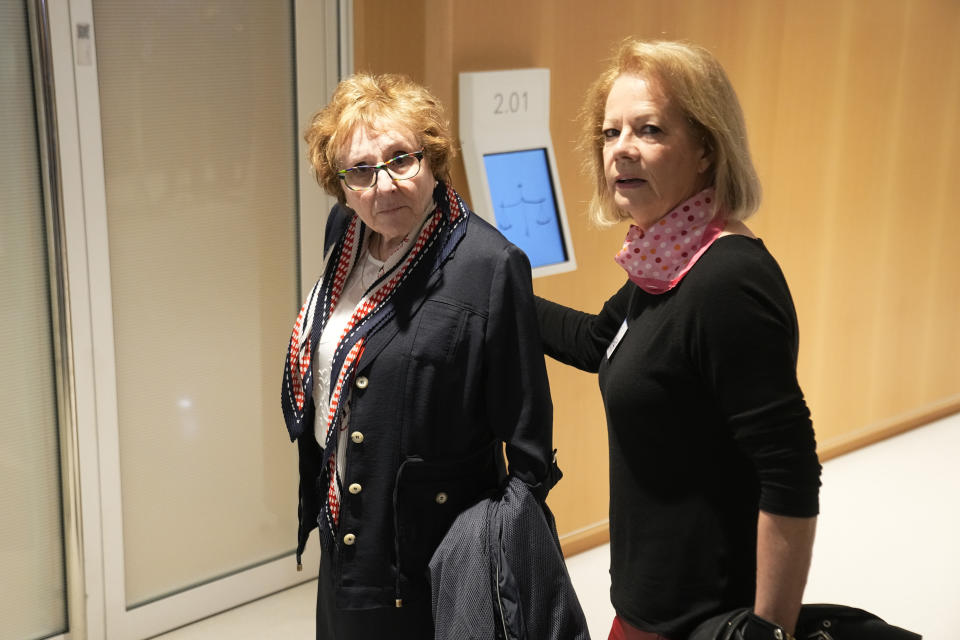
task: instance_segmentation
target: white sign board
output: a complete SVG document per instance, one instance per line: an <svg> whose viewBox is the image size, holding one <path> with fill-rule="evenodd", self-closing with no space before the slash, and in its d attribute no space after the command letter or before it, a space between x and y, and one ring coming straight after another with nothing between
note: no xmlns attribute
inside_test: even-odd
<svg viewBox="0 0 960 640"><path fill-rule="evenodd" d="M549 69L525 69L521 70L460 73L460 134L467 177L474 211L496 227L512 242L525 251L531 262L534 277L574 270L576 265L549 129Z"/></svg>

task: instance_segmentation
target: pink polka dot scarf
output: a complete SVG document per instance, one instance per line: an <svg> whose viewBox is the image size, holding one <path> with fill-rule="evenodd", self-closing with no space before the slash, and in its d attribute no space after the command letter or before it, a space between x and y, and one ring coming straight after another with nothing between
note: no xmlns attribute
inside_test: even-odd
<svg viewBox="0 0 960 640"><path fill-rule="evenodd" d="M725 226L725 220L716 210L714 189L710 187L683 202L645 231L634 224L629 227L622 249L616 254L615 259L627 272L630 280L646 292L653 294L662 294L674 288L719 235Z"/></svg>

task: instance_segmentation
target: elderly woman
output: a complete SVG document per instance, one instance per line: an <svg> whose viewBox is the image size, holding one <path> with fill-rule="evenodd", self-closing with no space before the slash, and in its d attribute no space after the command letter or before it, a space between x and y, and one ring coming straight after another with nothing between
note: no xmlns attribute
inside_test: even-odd
<svg viewBox="0 0 960 640"><path fill-rule="evenodd" d="M820 470L809 413L796 377L798 331L796 315L784 276L765 246L742 221L759 208L760 190L747 145L744 121L736 95L718 61L703 48L680 43L628 40L589 92L585 105L583 146L595 184L592 214L602 226L632 220L616 260L629 278L595 316L538 299L537 310L546 353L563 362L598 375L607 418L610 461L611 598L617 615L609 638L684 639L705 619L736 607L753 607L749 626L793 632L808 571L817 513Z"/></svg>
<svg viewBox="0 0 960 640"><path fill-rule="evenodd" d="M525 255L469 210L449 184L449 164L455 148L439 102L428 91L401 76L357 74L341 82L328 105L315 116L305 135L318 182L339 201L330 214L326 228L324 272L305 301L294 327L284 373L282 405L290 438L298 443L300 475L298 563L310 530L319 525L322 554L318 592L317 638L433 638L427 568L431 555L458 512L500 484L505 477L504 442L511 472L543 499L554 480L551 440L552 410L532 295L530 267Z"/></svg>

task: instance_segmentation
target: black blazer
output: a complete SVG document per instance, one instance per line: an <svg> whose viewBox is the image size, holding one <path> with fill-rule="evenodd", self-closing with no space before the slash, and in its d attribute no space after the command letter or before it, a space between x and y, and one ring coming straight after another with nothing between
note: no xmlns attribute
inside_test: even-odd
<svg viewBox="0 0 960 640"><path fill-rule="evenodd" d="M511 474L523 480L541 500L558 477L552 456L552 407L533 300L530 267L526 255L471 211L462 223L468 225L453 252L438 271L420 273L391 299L397 310L393 318L366 339L349 400L350 422L342 436L349 438L339 524L333 549L322 549L332 560L339 608L393 607L396 601L428 599L427 566L432 553L459 512L499 485L506 474L502 450L505 442ZM316 523L325 487L317 487L321 451L310 428L299 437L301 546ZM328 219L325 245L329 248L342 233L354 212L337 204ZM353 544L343 544L346 534L353 534ZM360 485L357 494L346 489L353 484Z"/></svg>

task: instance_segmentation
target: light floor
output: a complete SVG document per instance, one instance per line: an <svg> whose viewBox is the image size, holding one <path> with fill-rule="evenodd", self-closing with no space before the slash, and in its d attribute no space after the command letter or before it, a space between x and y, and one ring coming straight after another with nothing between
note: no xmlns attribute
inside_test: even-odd
<svg viewBox="0 0 960 640"><path fill-rule="evenodd" d="M954 462L960 447L960 414L829 461L824 465L821 510L813 563L804 601L841 603L869 610L890 622L924 635L925 640L954 640L960 627L960 501L960 474ZM156 640L201 640L227 638L234 640L311 640L314 636L315 581L310 582L157 637ZM586 615L592 638L605 640L614 614L609 601L609 548L605 545L567 559L568 569Z"/></svg>

